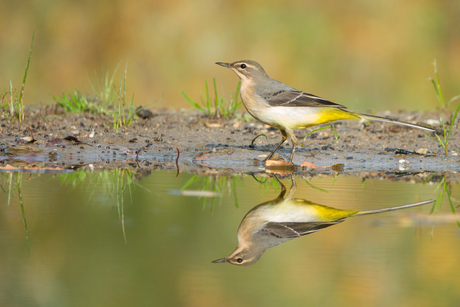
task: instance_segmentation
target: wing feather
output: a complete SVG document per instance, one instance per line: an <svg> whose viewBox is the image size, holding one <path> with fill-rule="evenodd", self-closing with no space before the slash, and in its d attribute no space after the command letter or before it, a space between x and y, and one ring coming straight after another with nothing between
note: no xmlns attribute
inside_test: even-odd
<svg viewBox="0 0 460 307"><path fill-rule="evenodd" d="M344 220L337 220L332 222L268 222L260 231L265 234L270 235L276 237L280 239L290 239L300 237L312 233L339 223Z"/></svg>
<svg viewBox="0 0 460 307"><path fill-rule="evenodd" d="M269 106L274 107L284 106L285 107L331 107L345 109L346 107L342 105L338 104L314 95L304 92L296 90L280 90L264 97L264 99L268 102Z"/></svg>

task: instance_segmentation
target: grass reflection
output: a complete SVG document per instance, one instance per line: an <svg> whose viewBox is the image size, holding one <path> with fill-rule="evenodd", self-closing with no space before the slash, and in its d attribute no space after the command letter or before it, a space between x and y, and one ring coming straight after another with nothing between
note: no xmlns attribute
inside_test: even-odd
<svg viewBox="0 0 460 307"><path fill-rule="evenodd" d="M132 204L133 198L133 194L132 189L134 185L144 188L141 185L137 184L135 174L129 169L115 169L113 170L107 170L95 173L90 173L84 170L79 170L73 173L67 174L61 174L59 177L61 181L64 185L70 185L74 188L80 186L84 183L88 186L89 194L88 199L92 199L96 192L103 195L111 195L115 200L119 218L121 222L123 236L126 243L127 241L125 227L125 216L124 212L125 198L125 193L128 193L129 197L129 204Z"/></svg>
<svg viewBox="0 0 460 307"><path fill-rule="evenodd" d="M272 190L276 192L280 189L283 189L284 185L280 184L276 177L270 178L272 177L264 179L266 180L261 180L257 179L254 175L252 177L258 182L260 183L262 188L264 189L261 195L262 196L268 192L268 191ZM303 179L307 185L311 188L319 191L325 193L329 193L329 191L325 189L318 187L310 182L308 179L304 178ZM333 186L337 178L336 174L333 175L334 181L333 179L332 186Z"/></svg>
<svg viewBox="0 0 460 307"><path fill-rule="evenodd" d="M218 197L222 200L225 195L233 197L236 206L238 209L238 199L236 189L237 184L244 186L240 178L235 176L222 176L214 175L204 176L194 175L181 187L180 192L181 194L185 195L188 187L196 186L197 184L200 188L199 191L196 195L203 199L203 203L202 205L204 209L209 198L211 199L211 213L213 210L216 198ZM210 194L207 192L213 192Z"/></svg>
<svg viewBox="0 0 460 307"><path fill-rule="evenodd" d="M22 218L24 225L29 257L30 255L30 246L29 235L26 218L23 199L21 189L23 178L23 173L10 172L11 173L2 174L2 182L1 186L4 191L3 185L4 181L8 187L7 190L8 195L7 198L7 204L9 207L11 199L15 197L14 196L15 191L17 191L19 200L19 204L21 209Z"/></svg>
<svg viewBox="0 0 460 307"><path fill-rule="evenodd" d="M432 208L430 213L436 215L441 208L444 202L445 197L448 201L450 206L450 208L455 217L456 213L455 208L452 202L451 195L452 189L451 184L447 179L447 173L445 173L444 176L441 181L438 185L435 190L435 194L439 189L440 191ZM457 222L458 227L460 227L460 223L458 219L456 219L456 224Z"/></svg>

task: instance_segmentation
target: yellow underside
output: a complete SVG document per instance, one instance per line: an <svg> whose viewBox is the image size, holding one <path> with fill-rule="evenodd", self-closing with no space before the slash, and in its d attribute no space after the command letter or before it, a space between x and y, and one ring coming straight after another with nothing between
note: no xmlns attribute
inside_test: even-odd
<svg viewBox="0 0 460 307"><path fill-rule="evenodd" d="M358 114L359 113L354 113L342 110L343 109L324 107L326 108L320 108L318 114L317 122L316 125L335 121L348 119L355 120L359 120L361 119Z"/></svg>
<svg viewBox="0 0 460 307"><path fill-rule="evenodd" d="M356 215L359 211L357 210L342 210L329 207L320 205L316 205L315 208L317 213L318 219L325 222L329 222L339 220L348 217Z"/></svg>

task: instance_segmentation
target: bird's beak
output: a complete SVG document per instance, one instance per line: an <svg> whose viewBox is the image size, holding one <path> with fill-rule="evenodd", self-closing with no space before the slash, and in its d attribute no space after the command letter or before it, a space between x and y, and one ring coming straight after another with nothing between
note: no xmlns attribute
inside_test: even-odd
<svg viewBox="0 0 460 307"><path fill-rule="evenodd" d="M216 62L216 64L227 68L231 68L230 63L218 62Z"/></svg>
<svg viewBox="0 0 460 307"><path fill-rule="evenodd" d="M223 258L221 259L220 259L212 261L212 263L223 263L227 261L227 258ZM224 62L223 64L225 64Z"/></svg>

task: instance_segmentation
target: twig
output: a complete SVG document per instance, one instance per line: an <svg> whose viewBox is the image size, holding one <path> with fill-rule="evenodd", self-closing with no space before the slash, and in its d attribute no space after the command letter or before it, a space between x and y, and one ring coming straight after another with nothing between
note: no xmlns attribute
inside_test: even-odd
<svg viewBox="0 0 460 307"><path fill-rule="evenodd" d="M177 170L176 179L178 176L180 171L178 163L179 158L180 154L179 148L176 147L177 152L176 163L175 161Z"/></svg>

